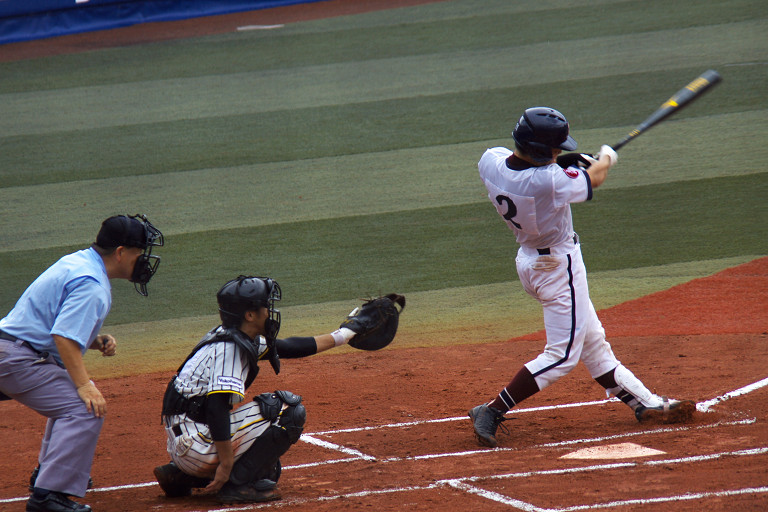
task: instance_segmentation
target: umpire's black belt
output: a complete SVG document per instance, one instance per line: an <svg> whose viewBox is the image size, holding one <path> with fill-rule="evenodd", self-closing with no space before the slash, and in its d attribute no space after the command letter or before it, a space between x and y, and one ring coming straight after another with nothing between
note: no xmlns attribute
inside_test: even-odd
<svg viewBox="0 0 768 512"><path fill-rule="evenodd" d="M20 340L20 339L1 330L0 331L0 339L15 343L25 347L39 354L41 351L36 350L32 345L25 341Z"/></svg>

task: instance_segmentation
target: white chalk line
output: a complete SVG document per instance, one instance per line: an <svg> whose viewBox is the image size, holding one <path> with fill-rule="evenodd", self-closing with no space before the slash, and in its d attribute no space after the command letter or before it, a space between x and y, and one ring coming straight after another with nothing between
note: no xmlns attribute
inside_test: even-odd
<svg viewBox="0 0 768 512"><path fill-rule="evenodd" d="M303 434L300 440L353 455L353 457L284 467L284 470L296 468L312 467L327 464L331 464L361 460L376 460L376 458L355 450L347 449L333 443L327 443L312 436L356 432L386 428L401 428L425 424L455 421L466 421L466 416L390 424L317 432L309 434ZM768 385L768 377L759 381L704 402L697 403L697 409L701 412L707 412L716 404L734 397L740 396L756 390ZM452 453L425 455L402 458L394 457L382 460L391 462L457 456L462 456L495 451L512 451L516 448L496 448L491 450L486 449ZM594 405L599 405L619 400L613 398L605 400L528 408L514 409L508 413L516 414L546 410L578 407ZM624 434L589 440L576 440L541 445L538 447L550 447L558 445L592 442L664 431L681 430L680 426L675 429L664 429ZM90 489L86 492L107 492L157 486L156 482L145 483ZM755 423L755 419L729 423L716 423L695 428L709 428L724 425L733 425ZM0 499L0 503L9 503L28 500L28 496L15 498Z"/></svg>
<svg viewBox="0 0 768 512"><path fill-rule="evenodd" d="M708 412L714 405L732 398L746 394L766 386L768 386L768 377L759 381L730 392L707 401L698 403L697 406L697 410L701 412Z"/></svg>
<svg viewBox="0 0 768 512"><path fill-rule="evenodd" d="M276 24L274 25L249 25L237 27L236 31L264 30L270 30L282 28L284 27L284 24Z"/></svg>
<svg viewBox="0 0 768 512"><path fill-rule="evenodd" d="M429 424L468 420L468 415L463 416L425 420L421 420L380 425L314 432L312 435L333 435L343 433L350 433L382 429L383 428L401 428ZM572 408L595 405L602 405L611 402L621 402L615 398L603 400L556 405L514 409L511 410L506 414L511 415L550 410Z"/></svg>
<svg viewBox="0 0 768 512"><path fill-rule="evenodd" d="M742 457L768 454L768 447L756 448L717 453L708 455L650 461L601 464L584 467L533 471L483 476L473 476L440 480L426 485L401 487L375 490L366 490L343 494L317 497L313 499L296 499L232 508L215 509L207 512L231 512L261 508L299 505L314 502L326 502L343 499L366 497L404 492L425 491L446 487L450 487L528 512L567 512L597 508L609 508L635 504L666 502L682 499L688 500L715 497L723 497L742 494L755 494L768 492L768 487L762 487L699 493L688 493L681 495L644 499L624 500L601 504L581 505L554 509L538 507L529 503L495 492L471 484L480 481L519 478L528 478L538 476L553 476L647 466L702 462L720 459L726 457Z"/></svg>

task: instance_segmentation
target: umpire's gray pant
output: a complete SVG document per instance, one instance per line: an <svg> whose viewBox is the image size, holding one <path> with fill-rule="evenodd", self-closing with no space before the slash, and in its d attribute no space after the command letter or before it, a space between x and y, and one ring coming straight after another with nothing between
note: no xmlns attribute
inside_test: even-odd
<svg viewBox="0 0 768 512"><path fill-rule="evenodd" d="M81 497L86 493L95 450L103 423L103 418L98 418L88 412L66 370L56 364L51 356L44 360L32 350L18 343L0 339L0 391L48 418L39 456L40 471L34 486ZM24 435L29 435L29 430L25 430Z"/></svg>

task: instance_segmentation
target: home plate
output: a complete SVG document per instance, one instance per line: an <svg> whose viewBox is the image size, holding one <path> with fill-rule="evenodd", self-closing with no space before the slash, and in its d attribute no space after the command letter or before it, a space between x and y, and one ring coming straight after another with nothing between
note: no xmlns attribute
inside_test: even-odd
<svg viewBox="0 0 768 512"><path fill-rule="evenodd" d="M645 447L632 443L615 444L593 447L582 449L562 456L559 458L570 459L620 459L642 457L664 454L665 452Z"/></svg>

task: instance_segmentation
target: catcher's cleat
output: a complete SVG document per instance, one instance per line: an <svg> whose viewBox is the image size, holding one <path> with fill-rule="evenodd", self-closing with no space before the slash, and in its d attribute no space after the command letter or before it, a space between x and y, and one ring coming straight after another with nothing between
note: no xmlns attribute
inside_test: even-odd
<svg viewBox="0 0 768 512"><path fill-rule="evenodd" d="M165 465L156 467L153 472L161 488L169 498L190 496L192 488L198 488L207 486L210 481L209 479L188 475L182 471L172 462Z"/></svg>
<svg viewBox="0 0 768 512"><path fill-rule="evenodd" d="M28 488L29 492L33 492L38 475L40 470L40 466L38 464L34 469L30 477L29 486ZM87 489L92 489L94 485L93 479L89 477Z"/></svg>
<svg viewBox="0 0 768 512"><path fill-rule="evenodd" d="M499 426L502 422L507 420L502 412L485 404L474 407L468 414L472 422L476 438L480 445L487 446L493 448L497 446L496 433ZM506 427L502 428L506 431Z"/></svg>
<svg viewBox="0 0 768 512"><path fill-rule="evenodd" d="M40 499L34 495L30 496L26 506L26 512L91 512L91 506L80 504L69 499L65 494L52 491Z"/></svg>
<svg viewBox="0 0 768 512"><path fill-rule="evenodd" d="M221 504L250 503L263 502L277 500L281 499L281 492L276 488L276 484L273 480L263 479L254 482L237 486L229 482L224 485L217 495L217 499Z"/></svg>
<svg viewBox="0 0 768 512"><path fill-rule="evenodd" d="M694 401L688 400L671 400L664 396L662 405L654 407L638 406L635 410L635 415L638 421L642 423L662 423L666 424L677 423L683 423L691 420L696 409L696 405Z"/></svg>

